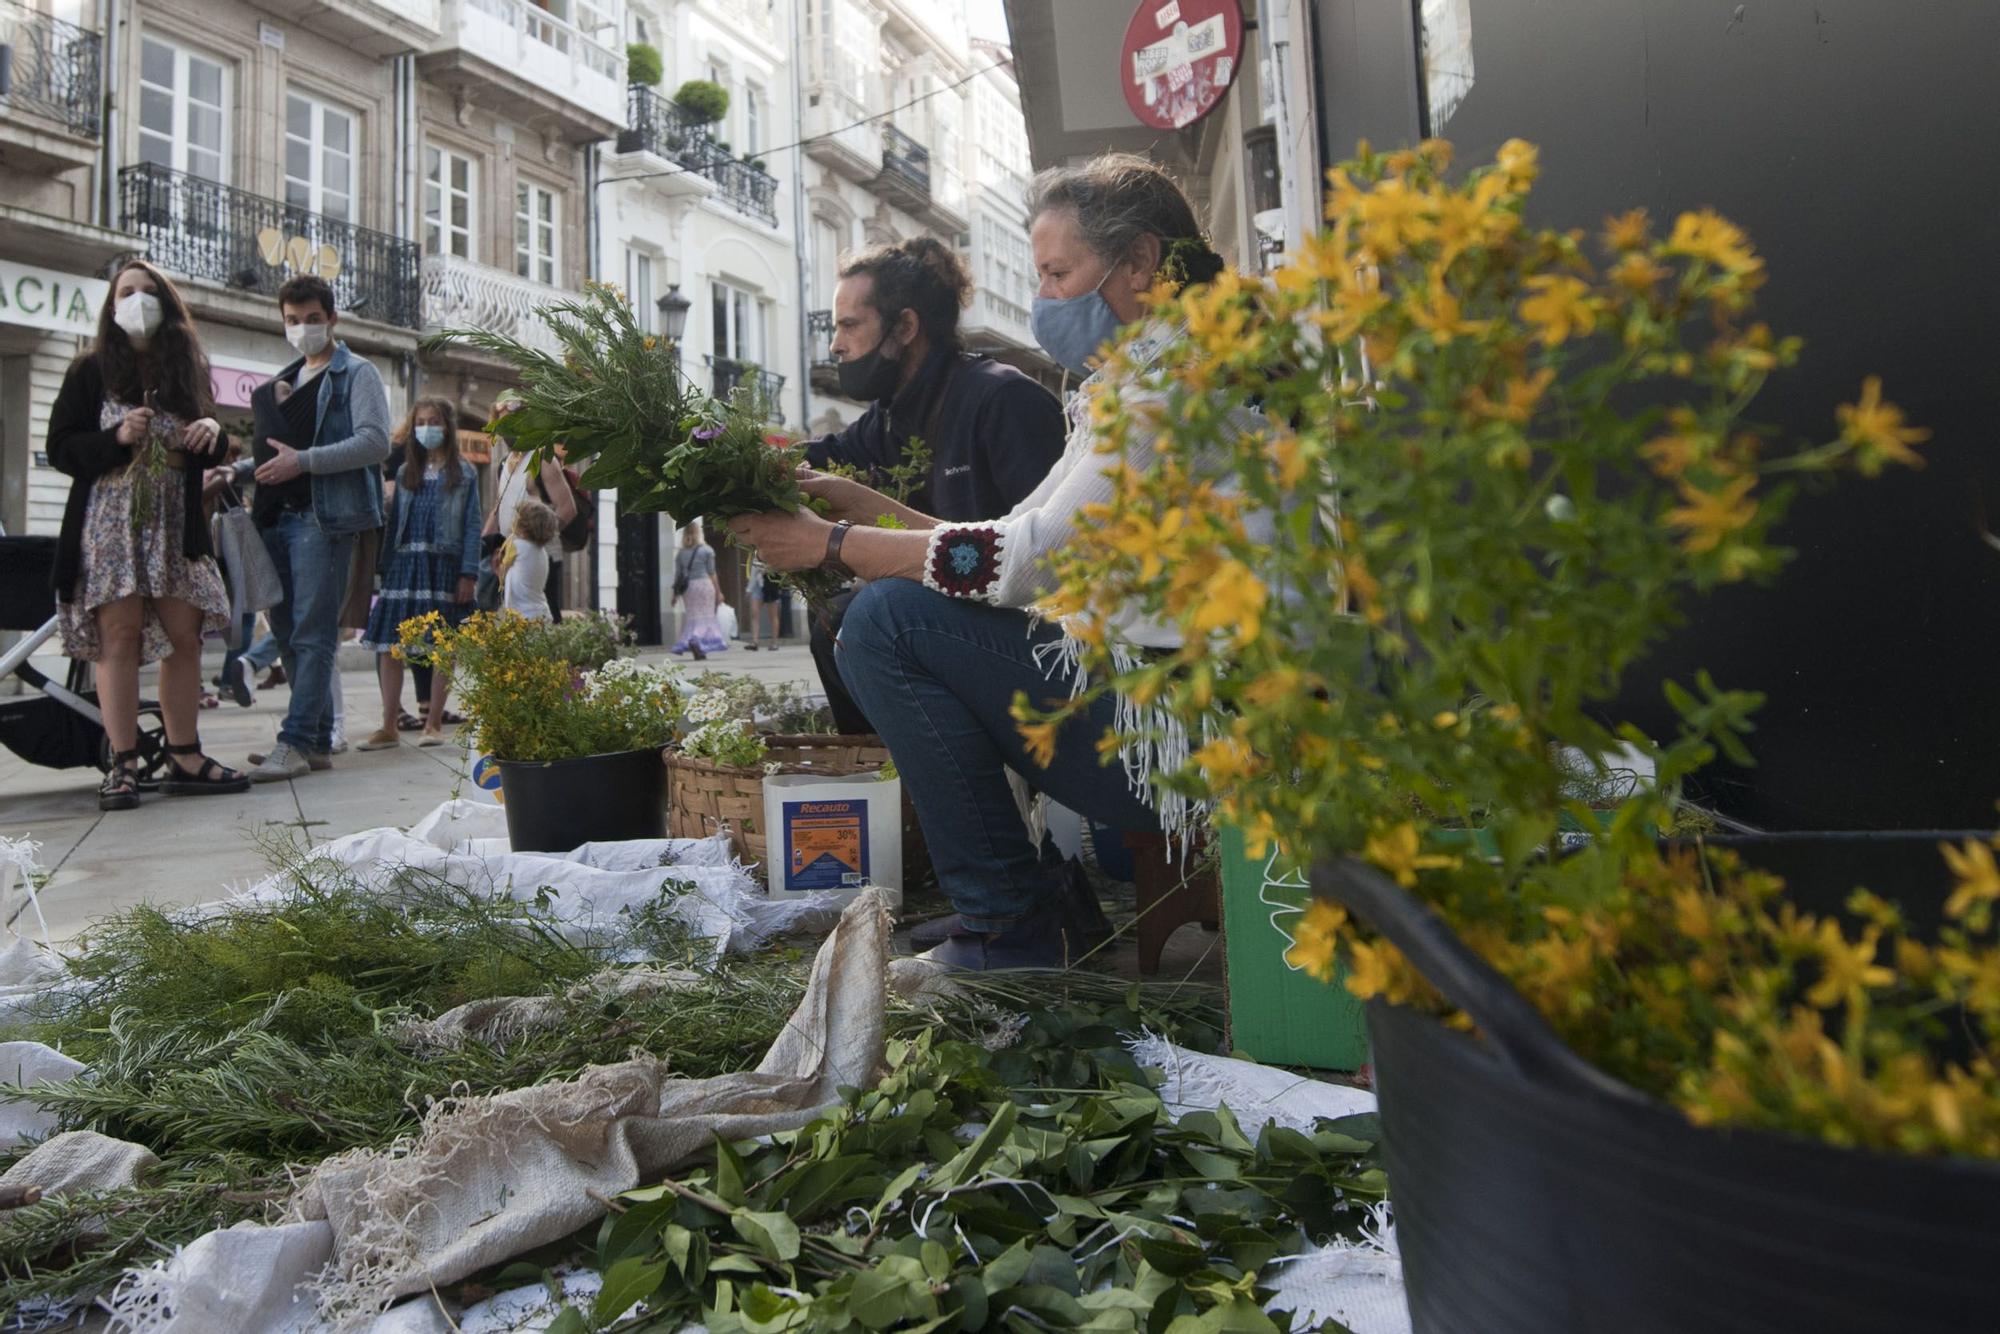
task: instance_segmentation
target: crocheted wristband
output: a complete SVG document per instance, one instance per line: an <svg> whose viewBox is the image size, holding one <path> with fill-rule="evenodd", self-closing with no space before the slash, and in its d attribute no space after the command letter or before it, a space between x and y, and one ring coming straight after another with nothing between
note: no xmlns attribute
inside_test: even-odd
<svg viewBox="0 0 2000 1334"><path fill-rule="evenodd" d="M997 604L1000 580L1001 556L1005 540L1004 529L988 524L938 525L929 535L923 581L926 586L945 595Z"/></svg>

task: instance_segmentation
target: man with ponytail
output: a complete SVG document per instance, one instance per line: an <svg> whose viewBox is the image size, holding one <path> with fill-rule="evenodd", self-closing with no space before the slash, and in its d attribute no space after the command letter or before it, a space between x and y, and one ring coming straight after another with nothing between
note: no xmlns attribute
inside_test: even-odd
<svg viewBox="0 0 2000 1334"><path fill-rule="evenodd" d="M919 511L964 522L998 518L1036 489L1062 455L1066 428L1059 401L1036 381L1014 367L963 351L959 335L959 314L971 299L973 283L960 255L934 238L922 236L856 253L841 264L833 305L835 327L831 351L838 365L843 396L870 404L863 416L842 431L809 443L805 454L810 465L858 469L878 486L888 471L906 463L914 439L929 449L929 475L907 499ZM847 598L813 611L810 642L836 723L843 732L874 731L845 688L833 657L834 641Z"/></svg>

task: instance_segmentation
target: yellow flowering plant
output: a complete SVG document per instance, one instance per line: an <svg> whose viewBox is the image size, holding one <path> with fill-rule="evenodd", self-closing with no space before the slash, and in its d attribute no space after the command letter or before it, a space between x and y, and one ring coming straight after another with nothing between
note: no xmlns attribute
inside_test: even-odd
<svg viewBox="0 0 2000 1334"><path fill-rule="evenodd" d="M448 669L480 749L504 761L548 761L668 746L678 740L683 709L678 673L672 666L650 667L628 657L605 656L602 629L529 620L511 611L477 612L454 629L435 612L407 620L399 627L399 656Z"/></svg>
<svg viewBox="0 0 2000 1334"><path fill-rule="evenodd" d="M1738 227L1708 211L1684 214L1661 234L1642 210L1607 219L1599 236L1530 227L1523 210L1539 169L1534 146L1510 141L1491 164L1449 176L1450 146L1433 141L1397 154L1367 151L1329 176L1325 229L1264 280L1231 275L1154 300L1154 317L1186 328L1177 350L1145 367L1110 352L1108 382L1156 390L1160 405L1129 406L1111 386L1088 404L1115 495L1083 516L1045 605L1082 645L1095 687L1053 714L1016 704L1031 743L1113 688L1135 706L1103 752L1184 733L1186 762L1153 776L1294 865L1350 856L1372 865L1429 905L1536 1005L1566 1041L1601 1068L1711 1124L1753 1125L1898 1151L2000 1154L2000 961L1991 920L2000 885L1991 847L1977 842L1948 849L1958 886L1943 933L1919 941L1893 904L1859 894L1838 919L1800 912L1773 878L1720 855L1661 850L1684 781L1721 753L1742 764L1758 696L1698 678L1666 687L1679 727L1662 739L1604 719L1625 672L1674 627L1687 594L1774 574L1788 556L1771 538L1798 486L1921 463L1922 439L1870 378L1821 443L1795 444L1745 420L1765 378L1796 362L1801 346L1752 318L1765 265ZM1332 903L1316 902L1294 926L1290 962L1367 997L1446 1010L1405 958ZM1182 648L1145 654L1118 642L1118 620L1135 608L1182 630ZM1634 769L1652 776L1608 802L1606 778ZM1128 444L1151 443L1152 465L1132 467Z"/></svg>

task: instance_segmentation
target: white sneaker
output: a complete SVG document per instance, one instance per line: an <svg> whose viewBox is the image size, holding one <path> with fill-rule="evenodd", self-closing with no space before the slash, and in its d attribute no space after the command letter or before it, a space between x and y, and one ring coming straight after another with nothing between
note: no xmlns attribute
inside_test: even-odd
<svg viewBox="0 0 2000 1334"><path fill-rule="evenodd" d="M326 771L332 768L330 752L299 751L304 755L309 769L314 772ZM266 752L248 752L247 762L252 766L261 765L266 760Z"/></svg>
<svg viewBox="0 0 2000 1334"><path fill-rule="evenodd" d="M264 783L291 780L305 775L311 768L306 753L281 740L265 755L251 757L254 766L248 774L253 783Z"/></svg>

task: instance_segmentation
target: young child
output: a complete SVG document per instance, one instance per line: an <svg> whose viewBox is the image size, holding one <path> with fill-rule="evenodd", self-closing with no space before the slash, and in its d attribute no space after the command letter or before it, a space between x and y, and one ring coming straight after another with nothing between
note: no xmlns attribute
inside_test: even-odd
<svg viewBox="0 0 2000 1334"><path fill-rule="evenodd" d="M529 497L521 501L515 512L510 541L512 560L507 566L504 588L504 606L528 619L547 621L554 619L545 591L550 565L549 547L559 536L560 522L554 508Z"/></svg>

